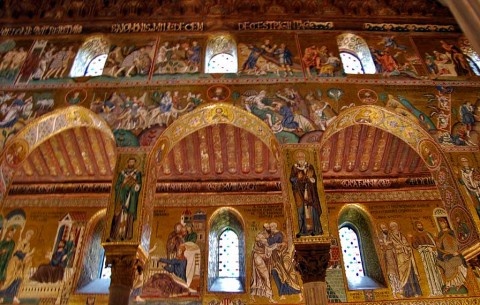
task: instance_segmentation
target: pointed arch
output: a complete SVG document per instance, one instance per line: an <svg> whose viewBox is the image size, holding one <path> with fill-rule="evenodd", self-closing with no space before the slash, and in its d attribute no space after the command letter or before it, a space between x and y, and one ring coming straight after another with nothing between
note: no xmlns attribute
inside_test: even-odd
<svg viewBox="0 0 480 305"><path fill-rule="evenodd" d="M279 162L279 155L280 149L278 141L268 125L252 114L231 104L225 103L211 103L198 107L194 110L180 117L171 124L167 128L158 139L148 154L145 168L146 170L143 181L143 185L146 190L143 194L144 202L154 202L154 198L156 189L158 167L162 166L171 150L186 137L191 134L208 126L222 124L232 125L251 133L264 143L270 150L276 161ZM143 220L143 224L148 225L153 217L153 204L145 204L142 214L139 218ZM150 239L150 233L147 229L142 237L142 244L147 250Z"/></svg>
<svg viewBox="0 0 480 305"><path fill-rule="evenodd" d="M455 178L446 157L437 143L426 130L408 117L402 116L387 109L379 106L370 105L368 106L359 106L350 108L341 113L333 123L326 129L320 142L321 147L336 133L348 127L360 124L371 126L387 132L397 137L411 147L420 157L425 163L436 183L437 187L445 208L452 218L452 211L459 209L464 209L469 210L460 192ZM462 250L478 242L478 233L476 230L468 239L460 241ZM472 227L475 227L471 215L468 215L468 220Z"/></svg>
<svg viewBox="0 0 480 305"><path fill-rule="evenodd" d="M212 103L200 107L176 120L164 131L155 144L149 155L148 168L154 167L155 165L160 166L172 148L187 136L199 130L211 125L222 124L229 124L247 131L251 133L263 142L271 151L277 161L279 160L279 143L272 131L265 123L251 113L227 103Z"/></svg>
<svg viewBox="0 0 480 305"><path fill-rule="evenodd" d="M28 157L35 149L54 136L70 129L83 127L95 129L105 134L115 144L115 138L109 126L104 120L88 109L78 106L71 106L66 108L60 109L49 113L29 123L13 137L9 141L0 158L0 204L2 204L8 192L15 171ZM113 153L116 160L116 152Z"/></svg>

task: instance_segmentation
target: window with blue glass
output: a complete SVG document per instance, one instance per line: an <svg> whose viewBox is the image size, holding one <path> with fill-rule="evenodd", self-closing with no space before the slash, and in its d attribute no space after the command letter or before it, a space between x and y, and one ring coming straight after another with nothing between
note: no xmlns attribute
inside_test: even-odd
<svg viewBox="0 0 480 305"><path fill-rule="evenodd" d="M106 54L101 54L94 58L88 65L85 72L85 76L98 76L102 75L105 64L107 60L108 55Z"/></svg>
<svg viewBox="0 0 480 305"><path fill-rule="evenodd" d="M365 74L364 69L360 60L357 56L351 53L347 52L340 52L340 57L343 64L344 70L345 73L350 74Z"/></svg>
<svg viewBox="0 0 480 305"><path fill-rule="evenodd" d="M239 277L239 240L238 236L232 229L227 229L223 231L219 238L218 248L219 258L218 263L219 277Z"/></svg>
<svg viewBox="0 0 480 305"><path fill-rule="evenodd" d="M103 258L102 263L100 269L100 278L103 279L110 279L111 277L111 267L108 267L106 263L106 256L103 249L102 248L102 252Z"/></svg>
<svg viewBox="0 0 480 305"><path fill-rule="evenodd" d="M340 56L345 73L350 74L374 74L377 72L373 58L368 45L365 40L361 37L352 33L345 33L337 36L337 43L339 50Z"/></svg>
<svg viewBox="0 0 480 305"><path fill-rule="evenodd" d="M348 226L343 226L339 231L342 253L345 271L347 278L361 277L365 276L360 248L359 240L358 235L355 230Z"/></svg>
<svg viewBox="0 0 480 305"><path fill-rule="evenodd" d="M227 34L222 34L213 36L208 40L205 55L205 73L237 73L238 69L237 49L237 45L235 39L231 35Z"/></svg>
<svg viewBox="0 0 480 305"><path fill-rule="evenodd" d="M107 60L110 47L110 42L101 36L94 36L86 40L82 45L76 55L74 62L70 71L70 77L98 76L102 75L105 64Z"/></svg>

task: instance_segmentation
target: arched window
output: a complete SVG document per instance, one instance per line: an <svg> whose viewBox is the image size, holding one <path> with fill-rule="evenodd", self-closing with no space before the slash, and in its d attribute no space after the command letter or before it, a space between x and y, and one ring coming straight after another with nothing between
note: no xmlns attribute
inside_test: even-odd
<svg viewBox="0 0 480 305"><path fill-rule="evenodd" d="M104 66L108 56L109 48L109 42L102 37L92 37L83 43L75 58L70 74L71 77L96 76L102 75Z"/></svg>
<svg viewBox="0 0 480 305"><path fill-rule="evenodd" d="M105 264L105 255L103 247L101 245L101 239L106 222L104 217L95 224L91 235L87 242L86 251L84 252L81 272L77 284L77 292L84 293L108 294L108 289L110 282L111 268L107 268Z"/></svg>
<svg viewBox="0 0 480 305"><path fill-rule="evenodd" d="M239 213L236 210L228 208L221 208L215 212L210 221L208 266L208 291L215 292L245 292L246 271L245 266L245 241L244 226Z"/></svg>
<svg viewBox="0 0 480 305"><path fill-rule="evenodd" d="M238 278L240 274L239 273L239 240L238 236L234 231L228 228L220 235L219 239L218 248L219 256L218 260L219 278Z"/></svg>
<svg viewBox="0 0 480 305"><path fill-rule="evenodd" d="M205 73L237 73L238 68L237 53L237 48L236 43L232 36L223 34L212 37L208 40L205 57Z"/></svg>
<svg viewBox="0 0 480 305"><path fill-rule="evenodd" d="M102 75L103 71L108 55L106 54L101 54L94 58L88 65L85 72L85 76L98 76Z"/></svg>
<svg viewBox="0 0 480 305"><path fill-rule="evenodd" d="M344 52L340 52L340 57L344 66L344 69L345 73L350 74L365 74L363 66L360 59L356 55L349 52L343 51Z"/></svg>
<svg viewBox="0 0 480 305"><path fill-rule="evenodd" d="M337 41L341 58L345 73L350 74L375 74L376 70L374 62L368 46L364 39L357 35L349 33L345 33L338 36Z"/></svg>
<svg viewBox="0 0 480 305"><path fill-rule="evenodd" d="M463 38L461 39L460 40L460 48L461 50L465 56L468 63L475 75L480 76L480 58L479 54L474 51L470 43L467 38Z"/></svg>
<svg viewBox="0 0 480 305"><path fill-rule="evenodd" d="M339 233L342 251L344 267L347 278L360 277L365 276L364 271L362 256L360 250L358 235L356 231L350 226L347 225L339 229Z"/></svg>
<svg viewBox="0 0 480 305"><path fill-rule="evenodd" d="M372 226L369 218L365 215L361 209L354 205L346 206L340 213L338 225L341 248L341 254L343 263L343 267L347 278L348 289L353 290L374 289L386 287L386 283L377 253L372 233ZM364 264L363 262L369 262Z"/></svg>

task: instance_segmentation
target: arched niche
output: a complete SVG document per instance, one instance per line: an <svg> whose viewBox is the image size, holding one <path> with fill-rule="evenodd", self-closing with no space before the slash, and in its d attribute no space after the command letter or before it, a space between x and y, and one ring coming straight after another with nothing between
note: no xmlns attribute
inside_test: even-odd
<svg viewBox="0 0 480 305"><path fill-rule="evenodd" d="M147 169L143 180L143 187L147 190L144 194L145 198L144 202L154 202L154 198L156 190L158 168L163 165L168 155L173 149L177 145L186 137L196 132L209 126L216 126L221 124L228 125L232 125L248 132L257 138L270 149L271 154L275 160L275 162L279 162L279 143L269 127L262 121L254 115L231 104L225 103L213 103L198 107L192 111L182 116L169 125L156 142L148 154L145 168ZM153 204L146 204L142 213L139 217L145 225L150 224L153 214ZM148 250L150 237L148 236L149 232L145 231L142 237L142 246Z"/></svg>
<svg viewBox="0 0 480 305"><path fill-rule="evenodd" d="M409 118L393 112L385 108L377 106L370 105L349 108L340 114L337 118L326 130L320 142L321 148L336 133L346 128L360 124L372 126L387 132L397 137L411 147L420 157L424 162L433 177L445 208L448 212L451 219L454 212L458 214L460 210L468 220L471 228L475 227L474 222L470 214L466 213L469 209L459 191L457 183L449 164L444 154L439 146L426 130ZM459 241L462 250L478 242L478 232L475 230L468 239Z"/></svg>
<svg viewBox="0 0 480 305"><path fill-rule="evenodd" d="M41 146L50 139L68 130L83 128L96 130L104 135L105 139L111 143L110 147L115 147L115 138L110 128L106 122L88 109L78 106L72 106L61 109L49 113L29 123L13 137L9 140L0 158L0 202L2 205L7 194L15 172L30 155L33 151ZM116 160L116 151L110 151L108 157L112 160Z"/></svg>

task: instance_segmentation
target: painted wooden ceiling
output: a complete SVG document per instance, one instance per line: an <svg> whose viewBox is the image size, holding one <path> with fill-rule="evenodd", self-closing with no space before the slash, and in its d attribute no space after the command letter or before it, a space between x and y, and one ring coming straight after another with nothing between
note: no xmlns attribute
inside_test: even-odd
<svg viewBox="0 0 480 305"><path fill-rule="evenodd" d="M258 138L246 131L230 125L213 125L198 131L186 137L169 152L165 162L158 170L159 183L207 182L211 183L228 181L245 182L280 181L280 166L273 156L269 148ZM398 138L378 129L364 125L357 125L348 128L334 135L321 149L321 161L324 180L367 179L371 178L430 177L430 173L415 151ZM14 184L71 183L76 184L96 182L108 183L112 180L115 162L114 143L101 132L92 129L79 128L69 130L52 138L33 151L16 172Z"/></svg>
<svg viewBox="0 0 480 305"><path fill-rule="evenodd" d="M68 130L54 136L33 151L17 170L15 174L14 183L44 183L51 182L62 183L90 181L111 181L114 169L116 156L115 149L115 143L103 133L97 130L83 127Z"/></svg>
<svg viewBox="0 0 480 305"><path fill-rule="evenodd" d="M235 28L239 20L274 20L298 18L307 18L313 20L334 21L336 29L349 28L361 28L367 16L370 22L399 23L438 23L442 24L455 22L448 9L435 0L282 0L223 0L106 0L100 1L66 0L62 1L52 0L5 0L0 2L0 22L7 25L24 23L47 24L75 23L83 24L85 32L96 32L101 23L116 22L157 22L163 20L182 19L190 21L203 21L209 30L223 30ZM90 21L97 21L93 25Z"/></svg>

